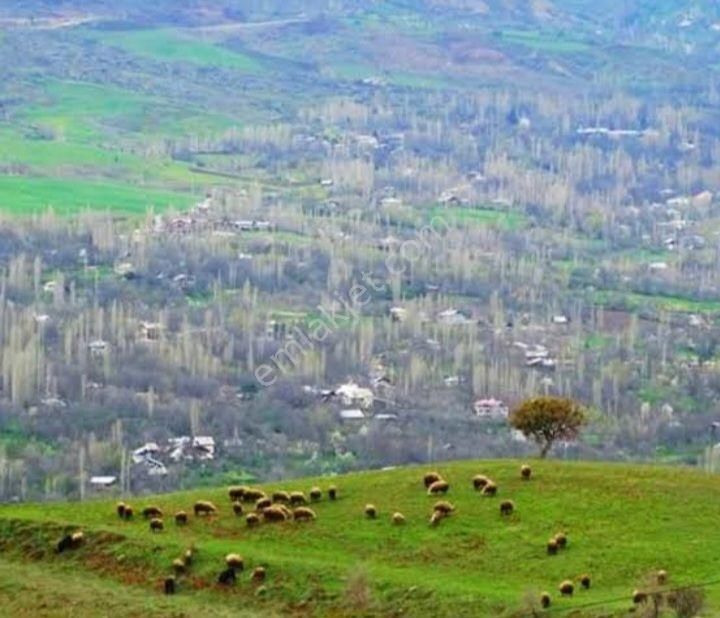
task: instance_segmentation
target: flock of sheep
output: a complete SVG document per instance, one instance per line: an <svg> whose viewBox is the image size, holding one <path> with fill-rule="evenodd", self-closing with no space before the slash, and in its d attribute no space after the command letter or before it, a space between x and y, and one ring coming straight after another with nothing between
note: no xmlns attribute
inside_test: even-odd
<svg viewBox="0 0 720 618"><path fill-rule="evenodd" d="M252 528L264 523L269 524L291 521L302 522L316 520L316 512L307 505L322 500L323 492L319 487L313 487L309 493L309 499L300 491L275 491L269 495L258 487L236 486L227 489L233 513L239 517L243 517L247 526ZM192 547L172 562L173 574L164 580L164 590L166 594L175 594L177 578L187 573L192 565L195 551ZM244 571L244 559L238 554L232 553L225 556L225 567L217 577L218 584L235 585L238 571ZM438 472L427 472L422 479L428 495L444 498L451 486ZM445 499L434 502L428 523L435 528L455 511L454 505ZM141 512L143 518L148 521L150 532L157 533L164 530L163 510L156 506L146 506ZM498 485L487 476L477 475L472 478L472 487L486 497L495 497L498 492ZM84 534L80 531L63 537L57 544L58 553L80 547L84 542ZM547 542L546 549L548 555L556 555L568 546L568 536L563 532L558 532ZM218 514L218 509L211 501L199 500L193 504L194 517L208 517ZM120 501L116 507L117 516L124 521L132 520L135 514L132 506ZM575 581L567 579L559 584L558 589L561 596L566 597L572 596L575 590ZM506 499L501 501L499 506L500 516L505 517L512 515L516 508L514 502ZM258 585L266 580L266 567L258 566L253 570L250 580ZM189 522L189 514L181 509L174 514L174 521L177 526L186 526ZM648 602L648 594L640 590L635 590L631 598L636 605ZM374 519L378 518L378 508L373 504L367 504L364 509L365 518ZM391 518L392 524L400 526L406 524L406 517L400 512L393 512ZM543 592L538 599L542 608L548 609L552 602L551 594ZM520 467L521 480L530 481L533 471L527 464ZM577 580L583 590L591 587L591 576L584 573ZM662 587L667 581L667 571L661 570L656 573L656 583ZM335 501L338 496L338 487L330 486L327 491L328 500ZM264 592L264 586L259 586L258 593Z"/></svg>

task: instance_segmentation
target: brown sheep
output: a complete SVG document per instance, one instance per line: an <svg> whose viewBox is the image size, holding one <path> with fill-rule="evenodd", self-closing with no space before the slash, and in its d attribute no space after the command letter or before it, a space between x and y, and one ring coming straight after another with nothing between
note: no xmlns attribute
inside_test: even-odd
<svg viewBox="0 0 720 618"><path fill-rule="evenodd" d="M449 483L443 480L439 480L434 482L429 486L428 491L428 495L446 494L449 489Z"/></svg>
<svg viewBox="0 0 720 618"><path fill-rule="evenodd" d="M433 507L433 511L440 512L444 515L448 515L453 512L455 508L453 504L447 501L440 501L435 503Z"/></svg>
<svg viewBox="0 0 720 618"><path fill-rule="evenodd" d="M306 505L308 501L303 492L298 491L294 491L290 493L290 505L295 506Z"/></svg>
<svg viewBox="0 0 720 618"><path fill-rule="evenodd" d="M174 572L178 575L184 573L188 565L186 563L183 559L178 558L178 559L173 560L172 565Z"/></svg>
<svg viewBox="0 0 720 618"><path fill-rule="evenodd" d="M316 513L311 509L307 507L299 507L293 510L293 517L295 521L311 521L316 519Z"/></svg>
<svg viewBox="0 0 720 618"><path fill-rule="evenodd" d="M258 566L252 571L251 581L258 583L265 581L266 577L266 570L263 566Z"/></svg>
<svg viewBox="0 0 720 618"><path fill-rule="evenodd" d="M143 509L142 514L145 519L160 518L164 515L161 509L155 506L150 506Z"/></svg>
<svg viewBox="0 0 720 618"><path fill-rule="evenodd" d="M566 548L568 541L567 536L563 533L561 532L556 534L554 538L559 548L562 549Z"/></svg>
<svg viewBox="0 0 720 618"><path fill-rule="evenodd" d="M522 465L520 471L522 480L530 480L530 479L532 475L532 470L530 466L528 465Z"/></svg>
<svg viewBox="0 0 720 618"><path fill-rule="evenodd" d="M364 512L367 518L374 519L377 517L377 510L375 506L371 504L367 504L365 507Z"/></svg>
<svg viewBox="0 0 720 618"><path fill-rule="evenodd" d="M493 497L497 495L498 489L497 485L493 481L489 481L482 490L482 495L488 497Z"/></svg>
<svg viewBox="0 0 720 618"><path fill-rule="evenodd" d="M164 593L167 595L171 595L175 594L176 590L176 582L175 577L169 576L164 581Z"/></svg>
<svg viewBox="0 0 720 618"><path fill-rule="evenodd" d="M272 503L279 503L288 504L290 501L290 496L288 492L284 491L277 491L272 494Z"/></svg>
<svg viewBox="0 0 720 618"><path fill-rule="evenodd" d="M337 499L337 487L333 485L331 485L328 489L328 498L333 501Z"/></svg>
<svg viewBox="0 0 720 618"><path fill-rule="evenodd" d="M572 596L574 591L574 586L571 580L564 580L559 586L559 590L562 596Z"/></svg>
<svg viewBox="0 0 720 618"><path fill-rule="evenodd" d="M394 525L404 525L406 522L405 518L403 514L399 512L395 512L392 516L392 521Z"/></svg>
<svg viewBox="0 0 720 618"><path fill-rule="evenodd" d="M253 527L260 523L260 519L258 515L254 513L249 513L246 517L246 523L248 527Z"/></svg>
<svg viewBox="0 0 720 618"><path fill-rule="evenodd" d="M477 475L473 477L473 486L475 490L481 490L488 484L489 480L486 476L482 475Z"/></svg>
<svg viewBox="0 0 720 618"><path fill-rule="evenodd" d="M127 521L133 519L134 514L134 510L132 506L128 505L126 505L124 509L123 515L123 519Z"/></svg>
<svg viewBox="0 0 720 618"><path fill-rule="evenodd" d="M502 516L508 516L514 512L515 506L512 500L503 500L500 505L500 512Z"/></svg>
<svg viewBox="0 0 720 618"><path fill-rule="evenodd" d="M591 580L590 575L586 574L583 574L580 578L580 583L583 589L589 589L591 586Z"/></svg>
<svg viewBox="0 0 720 618"><path fill-rule="evenodd" d="M551 605L551 597L549 593L547 592L543 592L540 596L540 603L542 608L544 609L548 609Z"/></svg>
<svg viewBox="0 0 720 618"><path fill-rule="evenodd" d="M154 533L162 531L164 528L164 524L162 519L158 518L152 518L149 525L151 532L155 532Z"/></svg>
<svg viewBox="0 0 720 618"><path fill-rule="evenodd" d="M425 488L429 488L432 484L438 481L441 481L442 479L441 475L437 472L429 472L424 475L423 481Z"/></svg>
<svg viewBox="0 0 720 618"><path fill-rule="evenodd" d="M311 501L316 502L322 499L322 490L318 487L313 487L310 491L309 493Z"/></svg>
<svg viewBox="0 0 720 618"><path fill-rule="evenodd" d="M241 503L236 501L232 503L232 505L233 513L237 516L239 516L243 514L243 507Z"/></svg>
<svg viewBox="0 0 720 618"><path fill-rule="evenodd" d="M243 499L244 495L248 488L245 486L236 486L228 488L228 494L231 502L240 501Z"/></svg>
<svg viewBox="0 0 720 618"><path fill-rule="evenodd" d="M647 602L648 596L646 592L638 590L633 591L632 600L634 604L643 604Z"/></svg>
<svg viewBox="0 0 720 618"><path fill-rule="evenodd" d="M444 512L440 511L434 511L430 518L430 525L435 527L447 516Z"/></svg>
<svg viewBox="0 0 720 618"><path fill-rule="evenodd" d="M269 497L265 497L256 501L255 506L255 511L261 512L268 508L272 506L272 501Z"/></svg>
<svg viewBox="0 0 720 618"><path fill-rule="evenodd" d="M236 569L242 571L244 568L244 560L239 554L235 553L227 554L225 558L226 565L230 568Z"/></svg>
<svg viewBox="0 0 720 618"><path fill-rule="evenodd" d="M275 506L282 511L285 515L287 520L291 520L293 517L293 512L288 506L283 504L275 505Z"/></svg>
<svg viewBox="0 0 720 618"><path fill-rule="evenodd" d="M659 570L656 575L656 580L658 585L663 586L667 583L668 576L667 571L663 570Z"/></svg>
<svg viewBox="0 0 720 618"><path fill-rule="evenodd" d="M126 506L124 502L118 502L116 506L116 510L118 517L123 518L124 518L124 514Z"/></svg>
<svg viewBox="0 0 720 618"><path fill-rule="evenodd" d="M212 502L206 501L197 501L194 505L193 509L196 517L202 515L207 516L212 515L217 513L217 508Z"/></svg>
<svg viewBox="0 0 720 618"><path fill-rule="evenodd" d="M287 516L284 510L277 505L275 505L264 509L262 512L262 516L265 522L283 522L287 520Z"/></svg>
<svg viewBox="0 0 720 618"><path fill-rule="evenodd" d="M266 493L260 489L254 488L246 488L241 499L246 502L255 502L260 499L266 497Z"/></svg>
<svg viewBox="0 0 720 618"><path fill-rule="evenodd" d="M546 547L547 549L547 554L550 555L556 555L558 552L558 546L557 542L554 538L549 540Z"/></svg>
<svg viewBox="0 0 720 618"><path fill-rule="evenodd" d="M175 515L174 517L176 525L183 526L181 525L186 525L188 522L188 514L184 511L178 511Z"/></svg>

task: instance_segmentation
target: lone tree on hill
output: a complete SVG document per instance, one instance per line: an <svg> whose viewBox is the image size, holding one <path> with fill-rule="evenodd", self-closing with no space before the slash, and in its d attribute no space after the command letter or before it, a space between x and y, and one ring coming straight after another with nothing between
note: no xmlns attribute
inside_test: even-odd
<svg viewBox="0 0 720 618"><path fill-rule="evenodd" d="M587 422L585 412L581 405L571 399L547 396L528 399L512 411L509 419L512 426L522 432L526 437L534 440L540 448L540 457L545 458L555 442L559 440L573 440L577 438L581 429Z"/></svg>

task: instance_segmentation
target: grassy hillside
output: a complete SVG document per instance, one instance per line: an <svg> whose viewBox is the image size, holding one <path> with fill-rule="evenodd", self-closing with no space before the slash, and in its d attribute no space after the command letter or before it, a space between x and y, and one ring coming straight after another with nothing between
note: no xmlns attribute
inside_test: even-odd
<svg viewBox="0 0 720 618"><path fill-rule="evenodd" d="M720 541L715 531L720 499L720 479L684 469L545 462L534 463L534 478L526 483L519 478L519 461L455 462L437 467L452 486L447 498L455 504L456 512L434 529L427 522L435 499L426 495L421 479L426 467L355 474L343 477L294 481L263 489L309 490L314 484L326 488L332 482L340 489L337 502L324 498L314 506L318 520L307 523L264 524L253 530L232 514L225 488L132 499L136 512L153 503L165 511L165 531L153 535L142 517L120 523L114 513L114 499L81 504L0 506L0 571L19 581L43 572L41 595L25 594L13 598L19 614L44 615L39 599L60 590L70 603L85 604L88 594L107 594L108 603L121 597L152 615L168 615L181 606L186 615L195 614L193 607L235 608L302 615L417 615L456 616L527 615L527 598L547 589L553 596L552 615L595 615L628 609L630 593L658 568L668 569L672 586L705 583L716 579ZM178 597L166 600L160 593L160 579L170 572L171 561L193 544L199 550L189 573L181 579ZM232 590L221 590L213 584L228 552L242 553L247 569ZM181 508L190 511L196 499L212 499L220 508L219 517L191 519L187 527L177 528L170 515ZM593 575L591 590L579 590L570 601L556 594L558 582L584 573ZM64 531L84 530L88 540L83 548L59 556L52 547ZM478 472L491 476L500 485L497 498L480 497L469 481ZM569 547L556 556L546 555L545 542L558 530L568 533ZM263 590L250 583L248 570L260 565L267 567L268 579ZM499 502L507 497L515 501L516 513L503 519L499 513ZM706 586L709 608L720 608L720 586ZM362 515L367 501L376 504L380 517L370 521ZM403 527L391 524L392 512L401 511L408 521ZM6 596L9 583L0 588L0 596Z"/></svg>

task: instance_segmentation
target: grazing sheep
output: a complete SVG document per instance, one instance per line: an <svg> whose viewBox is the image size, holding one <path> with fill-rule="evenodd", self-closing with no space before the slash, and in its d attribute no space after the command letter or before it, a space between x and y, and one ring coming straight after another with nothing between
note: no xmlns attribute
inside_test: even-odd
<svg viewBox="0 0 720 618"><path fill-rule="evenodd" d="M272 503L279 503L288 504L290 501L290 494L285 491L277 491L272 494Z"/></svg>
<svg viewBox="0 0 720 618"><path fill-rule="evenodd" d="M550 555L556 555L558 552L558 546L557 542L554 538L549 540L546 547L547 547L547 554Z"/></svg>
<svg viewBox="0 0 720 618"><path fill-rule="evenodd" d="M225 556L225 561L227 566L234 569L242 571L244 568L244 562L243 557L236 553L232 553Z"/></svg>
<svg viewBox="0 0 720 618"><path fill-rule="evenodd" d="M132 506L126 504L123 513L123 519L127 521L133 519L134 514L134 510Z"/></svg>
<svg viewBox="0 0 720 618"><path fill-rule="evenodd" d="M512 500L503 500L500 505L500 512L502 516L508 516L514 512L515 506Z"/></svg>
<svg viewBox="0 0 720 618"><path fill-rule="evenodd" d="M152 518L149 525L151 532L155 532L154 533L162 531L164 528L164 524L162 519L158 518Z"/></svg>
<svg viewBox="0 0 720 618"><path fill-rule="evenodd" d="M67 550L73 547L72 539L72 535L65 535L57 544L56 549L57 553L62 553Z"/></svg>
<svg viewBox="0 0 720 618"><path fill-rule="evenodd" d="M559 590L562 596L572 596L574 591L574 586L571 580L564 580L559 586Z"/></svg>
<svg viewBox="0 0 720 618"><path fill-rule="evenodd" d="M244 495L248 488L245 486L236 486L228 488L228 494L231 502L239 501L243 500Z"/></svg>
<svg viewBox="0 0 720 618"><path fill-rule="evenodd" d="M315 502L321 500L322 496L322 490L318 487L314 487L309 491L310 499Z"/></svg>
<svg viewBox="0 0 720 618"><path fill-rule="evenodd" d="M542 608L544 609L548 609L551 605L551 597L549 593L547 592L543 592L540 596L540 603Z"/></svg>
<svg viewBox="0 0 720 618"><path fill-rule="evenodd" d="M442 511L434 511L430 518L430 526L436 527L440 522L443 519L448 515Z"/></svg>
<svg viewBox="0 0 720 618"><path fill-rule="evenodd" d="M656 580L658 585L663 586L667 583L668 576L667 571L663 570L659 570L656 575Z"/></svg>
<svg viewBox="0 0 720 618"><path fill-rule="evenodd" d="M85 540L84 532L78 531L71 535L71 548L76 549L83 545Z"/></svg>
<svg viewBox="0 0 720 618"><path fill-rule="evenodd" d="M176 525L183 526L181 525L186 525L188 522L188 514L184 511L178 511L175 515L174 517Z"/></svg>
<svg viewBox="0 0 720 618"><path fill-rule="evenodd" d="M433 509L434 512L440 512L444 515L448 515L453 512L455 508L453 504L447 501L439 501L434 504Z"/></svg>
<svg viewBox="0 0 720 618"><path fill-rule="evenodd" d="M220 573L218 577L218 583L222 585L234 585L236 582L236 577L235 568L229 567Z"/></svg>
<svg viewBox="0 0 720 618"><path fill-rule="evenodd" d="M556 534L554 538L559 548L562 549L566 548L568 541L567 536L563 533L561 532Z"/></svg>
<svg viewBox="0 0 720 618"><path fill-rule="evenodd" d="M185 572L187 566L186 562L182 559L178 558L178 559L173 560L172 565L174 572L179 575Z"/></svg>
<svg viewBox="0 0 720 618"><path fill-rule="evenodd" d="M497 495L498 489L497 485L493 481L488 481L482 490L482 495L488 497L493 497Z"/></svg>
<svg viewBox="0 0 720 618"><path fill-rule="evenodd" d="M232 505L233 513L237 516L239 516L243 514L243 507L241 503L236 501L232 503Z"/></svg>
<svg viewBox="0 0 720 618"><path fill-rule="evenodd" d="M365 507L364 512L367 518L374 519L377 517L377 510L375 506L371 504L367 504Z"/></svg>
<svg viewBox="0 0 720 618"><path fill-rule="evenodd" d="M212 502L206 501L198 501L193 505L194 513L196 517L202 515L207 516L212 515L217 513L217 508Z"/></svg>
<svg viewBox="0 0 720 618"><path fill-rule="evenodd" d="M118 517L123 518L124 516L126 506L124 502L118 502L116 506L116 510Z"/></svg>
<svg viewBox="0 0 720 618"><path fill-rule="evenodd" d="M304 493L299 491L295 491L290 493L290 504L293 506L306 505L308 501L307 500Z"/></svg>
<svg viewBox="0 0 720 618"><path fill-rule="evenodd" d="M437 480L431 484L428 488L428 495L446 494L449 489L449 483L443 480Z"/></svg>
<svg viewBox="0 0 720 618"><path fill-rule="evenodd" d="M254 513L249 513L246 517L246 523L249 527L253 527L260 523L260 519L258 515Z"/></svg>
<svg viewBox="0 0 720 618"><path fill-rule="evenodd" d="M522 465L520 471L522 480L530 480L530 479L532 475L532 470L530 466L528 465Z"/></svg>
<svg viewBox="0 0 720 618"><path fill-rule="evenodd" d="M316 513L311 509L307 507L299 507L294 510L292 514L295 521L311 521L316 519Z"/></svg>
<svg viewBox="0 0 720 618"><path fill-rule="evenodd" d="M174 595L176 592L176 582L175 577L171 576L164 579L164 593L167 595Z"/></svg>
<svg viewBox="0 0 720 618"><path fill-rule="evenodd" d="M648 596L646 592L638 590L633 591L632 600L634 604L642 604L647 602Z"/></svg>
<svg viewBox="0 0 720 618"><path fill-rule="evenodd" d="M265 497L256 501L255 506L255 511L261 512L268 508L272 506L272 501L269 497Z"/></svg>
<svg viewBox="0 0 720 618"><path fill-rule="evenodd" d="M442 480L441 475L437 472L429 472L424 475L423 481L426 488L428 488L434 483Z"/></svg>
<svg viewBox="0 0 720 618"><path fill-rule="evenodd" d="M155 506L150 506L143 509L142 514L145 519L158 518L162 517L163 513L161 509Z"/></svg>
<svg viewBox="0 0 720 618"><path fill-rule="evenodd" d="M251 582L259 583L265 581L266 577L266 569L261 566L257 566L253 571L251 577Z"/></svg>
<svg viewBox="0 0 720 618"><path fill-rule="evenodd" d="M260 489L246 488L243 493L242 500L246 502L255 502L260 499L266 497L266 493Z"/></svg>
<svg viewBox="0 0 720 618"><path fill-rule="evenodd" d="M276 505L276 507L282 511L285 515L287 520L291 520L293 517L293 512L288 506L283 504Z"/></svg>
<svg viewBox="0 0 720 618"><path fill-rule="evenodd" d="M473 477L473 486L475 490L481 490L488 484L489 480L486 476L482 475L477 475Z"/></svg>
<svg viewBox="0 0 720 618"><path fill-rule="evenodd" d="M392 521L394 525L404 525L406 521L404 516L403 514L399 512L395 512L392 516Z"/></svg>
<svg viewBox="0 0 720 618"><path fill-rule="evenodd" d="M580 577L580 581L582 588L587 589L591 588L591 580L590 575L586 574L584 574Z"/></svg>
<svg viewBox="0 0 720 618"><path fill-rule="evenodd" d="M331 485L328 489L328 498L333 501L337 499L337 487L333 485Z"/></svg>
<svg viewBox="0 0 720 618"><path fill-rule="evenodd" d="M287 520L287 516L285 511L277 505L275 505L264 509L262 512L263 519L267 522L283 522Z"/></svg>

